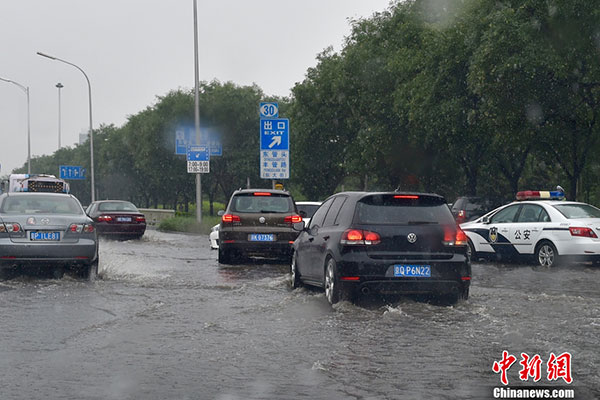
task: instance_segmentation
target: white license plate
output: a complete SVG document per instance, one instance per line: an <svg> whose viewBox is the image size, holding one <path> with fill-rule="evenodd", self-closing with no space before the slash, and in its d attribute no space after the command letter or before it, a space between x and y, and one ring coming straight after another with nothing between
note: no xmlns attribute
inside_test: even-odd
<svg viewBox="0 0 600 400"><path fill-rule="evenodd" d="M250 233L248 241L270 242L275 241L275 235L273 234L251 234Z"/></svg>
<svg viewBox="0 0 600 400"><path fill-rule="evenodd" d="M401 265L394 265L394 277L431 277L431 265L409 265L403 264Z"/></svg>
<svg viewBox="0 0 600 400"><path fill-rule="evenodd" d="M132 220L132 218L130 217L117 217L117 221L120 222L131 222Z"/></svg>
<svg viewBox="0 0 600 400"><path fill-rule="evenodd" d="M30 232L30 240L35 241L59 241L60 239L60 232L56 231L40 231L36 232Z"/></svg>

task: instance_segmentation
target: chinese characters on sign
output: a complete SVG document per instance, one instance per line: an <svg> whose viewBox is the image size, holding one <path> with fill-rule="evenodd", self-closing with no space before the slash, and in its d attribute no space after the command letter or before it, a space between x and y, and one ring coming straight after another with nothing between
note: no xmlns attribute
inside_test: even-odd
<svg viewBox="0 0 600 400"><path fill-rule="evenodd" d="M571 354L567 352L557 355L551 352L546 365L546 377L548 381L554 381L562 378L568 384L572 384L571 365ZM530 377L534 382L538 382L542 376L542 369L543 361L541 357L537 354L531 357L525 353L521 353L521 360L519 363L522 367L519 372L519 377L521 381L529 381ZM518 359L507 351L503 351L502 358L500 361L494 361L492 368L493 372L501 374L501 383L508 386L507 372Z"/></svg>
<svg viewBox="0 0 600 400"><path fill-rule="evenodd" d="M289 179L289 151L261 151L261 178L266 179Z"/></svg>

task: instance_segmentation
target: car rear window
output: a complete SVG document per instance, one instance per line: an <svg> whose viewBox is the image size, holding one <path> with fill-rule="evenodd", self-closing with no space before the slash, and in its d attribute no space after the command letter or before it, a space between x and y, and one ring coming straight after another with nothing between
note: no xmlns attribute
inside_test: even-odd
<svg viewBox="0 0 600 400"><path fill-rule="evenodd" d="M100 203L98 207L99 211L134 211L132 212L138 211L136 207L131 203L127 202L102 202L104 203Z"/></svg>
<svg viewBox="0 0 600 400"><path fill-rule="evenodd" d="M30 196L24 196L6 197L0 209L0 212L8 214L70 214L75 215L84 214L77 201L67 195L55 196L47 196L35 194Z"/></svg>
<svg viewBox="0 0 600 400"><path fill-rule="evenodd" d="M589 218L600 218L600 209L588 204L562 204L560 205L554 205L554 209L555 208L568 219Z"/></svg>
<svg viewBox="0 0 600 400"><path fill-rule="evenodd" d="M401 224L405 225L432 224L455 224L454 219L443 198L432 196L426 196L420 195L413 198L407 198L402 195L390 195L386 194L369 196L362 199L357 203L355 218L358 223L363 224Z"/></svg>
<svg viewBox="0 0 600 400"><path fill-rule="evenodd" d="M240 194L233 197L231 207L230 206L231 211L239 213L289 213L293 211L292 202L290 196L278 194L260 195L255 195L252 193L247 194Z"/></svg>

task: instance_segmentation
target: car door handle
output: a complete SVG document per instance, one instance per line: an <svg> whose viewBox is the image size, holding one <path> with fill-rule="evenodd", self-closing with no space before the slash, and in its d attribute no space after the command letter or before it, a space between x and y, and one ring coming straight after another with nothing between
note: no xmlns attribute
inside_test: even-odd
<svg viewBox="0 0 600 400"><path fill-rule="evenodd" d="M502 229L501 232L505 232L504 233L509 231L507 230L509 229Z"/></svg>

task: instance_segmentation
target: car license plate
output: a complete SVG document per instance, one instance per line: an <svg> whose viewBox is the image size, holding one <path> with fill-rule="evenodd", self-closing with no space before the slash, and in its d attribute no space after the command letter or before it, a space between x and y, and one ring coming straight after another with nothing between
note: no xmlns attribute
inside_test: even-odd
<svg viewBox="0 0 600 400"><path fill-rule="evenodd" d="M130 217L117 217L117 221L120 222L131 222L132 220L132 218Z"/></svg>
<svg viewBox="0 0 600 400"><path fill-rule="evenodd" d="M249 237L249 241L270 242L275 241L275 235L273 234L250 234Z"/></svg>
<svg viewBox="0 0 600 400"><path fill-rule="evenodd" d="M44 232L45 231L41 231L37 232L30 232L30 240L35 241L59 241L60 239L60 232L55 231L53 232L48 231Z"/></svg>
<svg viewBox="0 0 600 400"><path fill-rule="evenodd" d="M406 265L394 265L394 277L431 277L431 265Z"/></svg>

